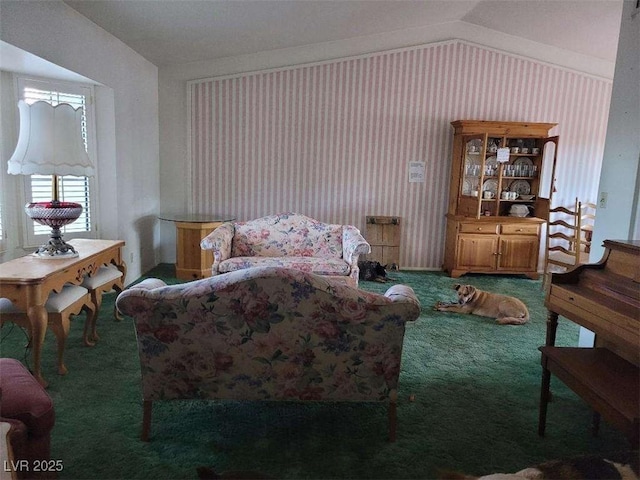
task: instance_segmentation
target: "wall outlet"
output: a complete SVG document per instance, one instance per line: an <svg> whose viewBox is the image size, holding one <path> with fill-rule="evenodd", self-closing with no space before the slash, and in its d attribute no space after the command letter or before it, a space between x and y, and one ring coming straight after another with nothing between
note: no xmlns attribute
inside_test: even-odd
<svg viewBox="0 0 640 480"><path fill-rule="evenodd" d="M598 208L603 209L605 209L607 204L607 199L608 193L606 192L601 192L599 196L598 204Z"/></svg>

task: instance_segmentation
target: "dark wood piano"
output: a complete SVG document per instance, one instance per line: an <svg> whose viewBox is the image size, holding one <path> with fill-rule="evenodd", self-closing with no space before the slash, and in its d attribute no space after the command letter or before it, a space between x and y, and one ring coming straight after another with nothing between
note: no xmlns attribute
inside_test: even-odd
<svg viewBox="0 0 640 480"><path fill-rule="evenodd" d="M594 410L593 433L597 433L600 416L622 431L628 438L633 448L638 448L640 430L640 240L624 241L604 240L605 253L599 263L582 265L565 273L552 274L550 286L545 299L545 305L548 310L546 345L540 348L543 368L538 433L544 436L551 374L555 375L588 403ZM595 348L554 347L559 314L597 334Z"/></svg>

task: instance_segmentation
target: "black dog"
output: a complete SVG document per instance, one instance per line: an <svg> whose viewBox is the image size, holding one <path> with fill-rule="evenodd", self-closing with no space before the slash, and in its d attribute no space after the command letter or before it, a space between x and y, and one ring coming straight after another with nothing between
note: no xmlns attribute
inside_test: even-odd
<svg viewBox="0 0 640 480"><path fill-rule="evenodd" d="M359 273L359 280L374 281L383 283L387 281L386 265L382 265L376 261L369 261L366 260L362 261L358 261Z"/></svg>

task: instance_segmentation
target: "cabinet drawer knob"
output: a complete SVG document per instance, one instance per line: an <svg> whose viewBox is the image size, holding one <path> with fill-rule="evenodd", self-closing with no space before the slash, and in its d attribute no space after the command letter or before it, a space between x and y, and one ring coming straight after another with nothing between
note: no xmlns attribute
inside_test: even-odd
<svg viewBox="0 0 640 480"><path fill-rule="evenodd" d="M523 230L524 229L520 228L516 230L518 232L522 232Z"/></svg>

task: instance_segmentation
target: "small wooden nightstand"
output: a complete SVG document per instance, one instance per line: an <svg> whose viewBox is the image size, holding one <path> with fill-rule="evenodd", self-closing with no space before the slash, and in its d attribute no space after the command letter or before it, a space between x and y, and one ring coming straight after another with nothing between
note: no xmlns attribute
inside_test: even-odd
<svg viewBox="0 0 640 480"><path fill-rule="evenodd" d="M400 246L400 217L394 216L366 216L366 231L365 236L371 247L371 253L366 256L367 259L377 261L384 265L390 270L399 270Z"/></svg>
<svg viewBox="0 0 640 480"><path fill-rule="evenodd" d="M158 217L162 220L174 222L176 227L176 278L184 280L192 280L205 278L211 276L211 269L213 262L212 252L200 249L200 241L213 230L225 222L235 220L233 216L225 215L185 214L162 214Z"/></svg>

